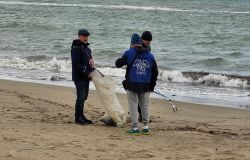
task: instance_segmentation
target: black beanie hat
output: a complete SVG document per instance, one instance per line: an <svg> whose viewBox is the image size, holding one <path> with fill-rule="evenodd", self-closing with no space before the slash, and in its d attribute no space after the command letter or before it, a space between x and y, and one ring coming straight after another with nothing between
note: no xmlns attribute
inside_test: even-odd
<svg viewBox="0 0 250 160"><path fill-rule="evenodd" d="M89 36L91 34L87 31L89 30L84 29L80 29L78 32L78 35L85 35Z"/></svg>
<svg viewBox="0 0 250 160"><path fill-rule="evenodd" d="M150 31L144 31L142 34L141 38L144 40L152 41L152 35Z"/></svg>

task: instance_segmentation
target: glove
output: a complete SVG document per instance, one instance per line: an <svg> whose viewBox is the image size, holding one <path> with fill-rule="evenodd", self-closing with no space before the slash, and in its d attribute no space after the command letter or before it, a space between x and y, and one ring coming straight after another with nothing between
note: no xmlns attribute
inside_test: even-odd
<svg viewBox="0 0 250 160"><path fill-rule="evenodd" d="M150 92L154 92L154 89L156 85L156 83L151 83L149 88Z"/></svg>

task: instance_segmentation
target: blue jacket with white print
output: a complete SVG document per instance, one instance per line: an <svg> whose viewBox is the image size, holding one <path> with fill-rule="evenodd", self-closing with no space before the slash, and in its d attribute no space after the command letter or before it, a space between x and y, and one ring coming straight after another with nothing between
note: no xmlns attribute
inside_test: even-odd
<svg viewBox="0 0 250 160"><path fill-rule="evenodd" d="M156 84L158 73L158 71L157 64L153 55L149 50L140 48L131 48L124 52L124 53L120 59L119 57L116 61L116 67L120 68L121 67L125 65L127 65L126 71L125 80L123 83L125 89L137 93L142 93L150 91L153 92Z"/></svg>

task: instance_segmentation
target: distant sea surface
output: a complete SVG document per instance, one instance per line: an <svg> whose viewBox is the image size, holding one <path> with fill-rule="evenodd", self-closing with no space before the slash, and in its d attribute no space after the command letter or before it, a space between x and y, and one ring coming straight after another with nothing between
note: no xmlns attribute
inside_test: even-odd
<svg viewBox="0 0 250 160"><path fill-rule="evenodd" d="M74 87L71 78L71 68L70 49L72 40L77 38L77 32L79 28L87 28L90 32L90 46L97 68L105 74L113 77L118 83L117 91L123 91L121 82L124 78L125 70L115 68L114 63L123 51L129 47L131 35L135 32L141 33L147 29L153 33L152 52L155 56L160 71L158 79L157 88L171 99L190 102L223 106L250 109L250 0L208 0L180 0L176 1L172 0L130 0L126 1L118 0L73 0L69 1L63 0L28 0L4 1L0 0L0 79L8 79L68 86Z"/></svg>

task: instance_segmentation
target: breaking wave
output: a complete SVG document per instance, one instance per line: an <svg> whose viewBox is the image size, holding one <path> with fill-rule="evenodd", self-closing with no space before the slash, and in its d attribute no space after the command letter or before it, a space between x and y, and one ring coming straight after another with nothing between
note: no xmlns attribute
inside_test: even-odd
<svg viewBox="0 0 250 160"><path fill-rule="evenodd" d="M208 10L204 10L192 9L193 10L185 9L172 8L164 7L146 6L137 6L119 5L104 5L86 4L74 4L56 3L48 3L30 2L26 2L10 1L12 2L6 1L0 1L0 4L13 5L28 5L45 6L64 7L89 7L96 8L115 9L121 9L140 10L151 10L155 11L155 10L159 11L176 12L189 12L208 13L221 13L240 14L250 14L250 12L248 11L225 11L221 10L221 11Z"/></svg>
<svg viewBox="0 0 250 160"><path fill-rule="evenodd" d="M233 75L229 75L217 74L205 72L183 72L175 70L160 70L159 73L158 79L164 81L178 83L187 83L200 84L209 86L220 87L233 87L250 89L250 77ZM57 73L64 72L70 75L71 71L71 62L70 58L61 58L42 56L29 56L24 58L16 57L1 57L0 62L0 67L8 69L9 68L28 70L35 70L44 71L52 73ZM113 66L103 66L96 64L97 69L105 75L109 75L115 77L119 77L123 78L125 74L125 68L116 68ZM61 77L52 77L51 80L59 80L64 79Z"/></svg>
<svg viewBox="0 0 250 160"><path fill-rule="evenodd" d="M71 61L68 59L57 59L56 57L38 56L29 56L25 58L15 57L9 57L1 58L0 61L0 67L5 67L28 70L43 70L57 72L70 72L71 70Z"/></svg>
<svg viewBox="0 0 250 160"><path fill-rule="evenodd" d="M250 77L239 76L233 75L227 75L217 74L202 72L182 72L174 70L175 71L160 71L159 78L170 82L176 82L191 83L202 84L210 86L219 87L234 87L250 89Z"/></svg>

